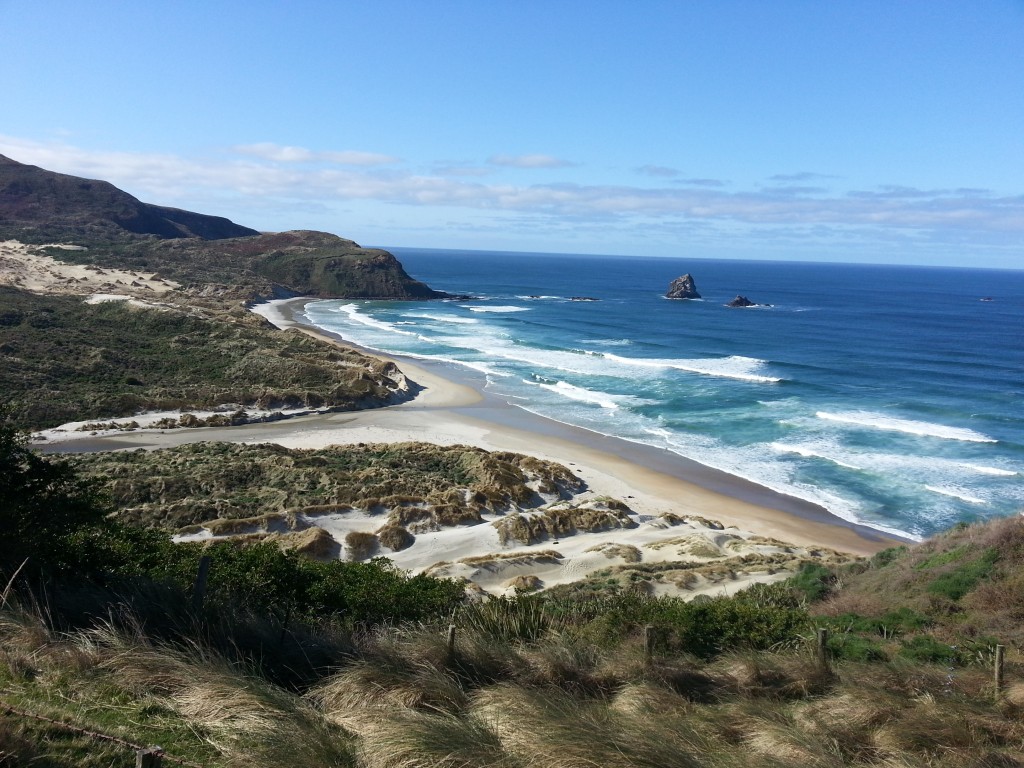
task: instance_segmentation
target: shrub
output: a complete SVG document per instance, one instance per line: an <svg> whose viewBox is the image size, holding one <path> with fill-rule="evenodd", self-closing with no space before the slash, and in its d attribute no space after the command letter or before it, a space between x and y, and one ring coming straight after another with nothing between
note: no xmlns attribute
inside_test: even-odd
<svg viewBox="0 0 1024 768"><path fill-rule="evenodd" d="M835 573L830 569L818 563L803 563L797 574L787 580L785 584L805 598L807 601L814 602L824 599L831 591L836 579Z"/></svg>
<svg viewBox="0 0 1024 768"><path fill-rule="evenodd" d="M999 551L993 547L983 551L980 556L961 565L951 571L938 575L927 589L929 593L957 601L973 589L983 579L987 578L991 573L993 567L999 556Z"/></svg>
<svg viewBox="0 0 1024 768"><path fill-rule="evenodd" d="M834 658L839 659L862 662L875 662L888 660L888 655L881 644L877 641L851 634L832 635L828 642L828 649Z"/></svg>
<svg viewBox="0 0 1024 768"><path fill-rule="evenodd" d="M928 635L918 635L903 643L898 655L918 662L935 663L953 663L959 660L959 653L957 647L942 643Z"/></svg>

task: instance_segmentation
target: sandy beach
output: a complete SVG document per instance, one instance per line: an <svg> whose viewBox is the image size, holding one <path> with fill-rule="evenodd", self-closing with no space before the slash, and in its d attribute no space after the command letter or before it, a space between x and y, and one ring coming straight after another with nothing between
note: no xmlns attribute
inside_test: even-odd
<svg viewBox="0 0 1024 768"><path fill-rule="evenodd" d="M415 396L402 404L374 410L297 416L283 421L234 427L122 432L109 435L81 435L65 443L59 433L49 432L42 447L48 451L108 450L163 447L204 440L256 443L272 442L293 448L315 448L341 444L422 441L445 445L471 445L489 450L512 451L562 463L578 474L593 494L624 500L641 520L653 520L663 514L688 515L719 521L728 528L806 548L825 548L855 555L869 555L896 542L868 528L849 523L808 502L780 494L665 451L594 433L531 414L483 391L483 378L455 366L428 365L404 357L394 360L413 384ZM330 343L345 344L343 340L302 323L300 314L306 298L261 303L252 309L280 328L306 333ZM457 546L452 541L427 548L434 553L393 557L403 567L423 570L445 545L447 561L490 545L480 540ZM635 531L616 531L601 539L621 541L644 536ZM596 544L592 534L585 537L589 546ZM372 530L372 522L361 527Z"/></svg>

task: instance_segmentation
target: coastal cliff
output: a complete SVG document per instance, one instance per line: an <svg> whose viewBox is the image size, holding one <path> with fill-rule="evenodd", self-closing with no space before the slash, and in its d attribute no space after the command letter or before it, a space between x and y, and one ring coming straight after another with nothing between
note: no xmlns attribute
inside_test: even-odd
<svg viewBox="0 0 1024 768"><path fill-rule="evenodd" d="M180 291L206 297L213 295L236 299L288 295L364 299L435 299L449 296L411 278L393 255L381 249L365 249L354 242L326 232L300 231L264 234L224 218L145 203L107 182L57 173L0 156L0 239L29 244L65 243L76 249L47 249L47 254L60 261L103 268L146 270L181 284Z"/></svg>

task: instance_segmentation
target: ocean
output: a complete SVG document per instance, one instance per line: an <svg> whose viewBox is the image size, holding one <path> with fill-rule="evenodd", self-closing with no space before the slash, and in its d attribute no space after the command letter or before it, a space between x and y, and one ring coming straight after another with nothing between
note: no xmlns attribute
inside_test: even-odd
<svg viewBox="0 0 1024 768"><path fill-rule="evenodd" d="M472 301L412 302L316 301L304 308L308 321L356 343L393 354L465 366L486 379L486 390L525 410L580 427L661 448L824 507L837 516L883 530L921 538L959 522L1018 514L1024 509L1024 272L896 266L621 257L393 248L408 272L438 290L480 297ZM663 297L671 280L692 273L702 300L669 300ZM764 306L740 309L723 306L739 293Z"/></svg>

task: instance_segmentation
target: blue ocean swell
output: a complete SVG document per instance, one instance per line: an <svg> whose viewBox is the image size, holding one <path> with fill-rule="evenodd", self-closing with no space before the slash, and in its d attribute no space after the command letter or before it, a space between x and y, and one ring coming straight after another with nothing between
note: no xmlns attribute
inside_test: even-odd
<svg viewBox="0 0 1024 768"><path fill-rule="evenodd" d="M1022 273L836 265L585 257L543 254L495 254L395 249L410 273L439 289L482 296L480 302L316 302L306 307L310 321L372 348L463 363L488 373L488 388L520 407L580 426L661 447L774 488L822 504L841 516L922 536L957 521L1012 514L1024 506L1020 480L1024 465L1024 423L1021 414L1024 350L1014 331L1024 318ZM705 299L697 302L665 300L667 282L684 272L692 272ZM774 306L741 310L722 306L738 292Z"/></svg>

